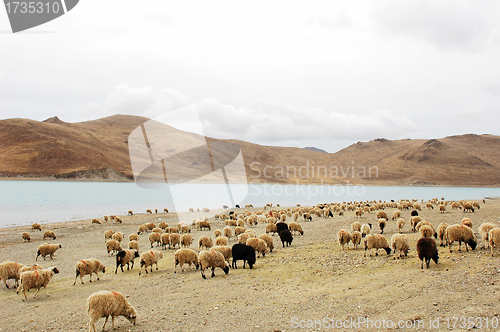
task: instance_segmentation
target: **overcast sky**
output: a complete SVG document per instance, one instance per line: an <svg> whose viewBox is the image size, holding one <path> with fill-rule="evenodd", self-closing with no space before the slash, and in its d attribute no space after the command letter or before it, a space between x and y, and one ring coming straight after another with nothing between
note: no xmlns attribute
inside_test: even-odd
<svg viewBox="0 0 500 332"><path fill-rule="evenodd" d="M0 119L19 117L40 120L56 115L64 121L75 122L99 118L119 113L155 117L168 111L188 106L198 110L205 134L219 138L236 138L260 144L303 147L313 146L334 152L353 143L382 137L390 139L417 138L435 138L468 133L500 135L500 4L496 1L304 1L300 5L286 1L180 1L82 0L75 8L60 18L22 33L12 34L5 9L0 9ZM197 119L183 119L185 124Z"/></svg>

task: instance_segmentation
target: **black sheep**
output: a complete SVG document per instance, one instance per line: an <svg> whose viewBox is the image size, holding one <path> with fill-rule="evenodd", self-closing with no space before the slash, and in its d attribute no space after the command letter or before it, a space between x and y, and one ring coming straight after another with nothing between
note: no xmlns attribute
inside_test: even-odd
<svg viewBox="0 0 500 332"><path fill-rule="evenodd" d="M287 224L284 222L278 222L276 225L278 235L282 230L287 230L289 229L288 224Z"/></svg>
<svg viewBox="0 0 500 332"><path fill-rule="evenodd" d="M279 233L280 238L282 242L283 248L284 248L286 242L288 247L292 242L293 241L293 237L291 233L288 229L285 230L283 230L280 232Z"/></svg>
<svg viewBox="0 0 500 332"><path fill-rule="evenodd" d="M417 210L412 210L411 215L412 216L418 216L419 214Z"/></svg>
<svg viewBox="0 0 500 332"><path fill-rule="evenodd" d="M236 269L237 269L237 264L236 264L238 260L243 260L244 262L243 268L244 267L245 269L245 265L247 262L251 270L256 261L256 257L255 250L254 248L245 244L239 243L232 245L232 267Z"/></svg>
<svg viewBox="0 0 500 332"><path fill-rule="evenodd" d="M139 257L139 254L137 250L134 250L134 255L131 260L130 262L124 262L123 259L126 255L128 253L124 250L120 250L116 256L116 264L115 275L117 272L118 267L120 267L122 272L124 272L123 267L123 265L127 264L127 270L129 270L129 265L131 262L131 268L133 268L134 264L134 259Z"/></svg>
<svg viewBox="0 0 500 332"><path fill-rule="evenodd" d="M416 246L417 252L419 258L422 262L421 267L423 270L424 258L426 263L426 267L429 268L431 258L437 265L439 259L438 252L435 240L431 238L424 237L419 239Z"/></svg>

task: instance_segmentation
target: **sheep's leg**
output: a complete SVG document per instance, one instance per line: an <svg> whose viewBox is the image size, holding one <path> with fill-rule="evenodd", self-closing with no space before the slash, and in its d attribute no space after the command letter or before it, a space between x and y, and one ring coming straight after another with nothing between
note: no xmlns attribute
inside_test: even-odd
<svg viewBox="0 0 500 332"><path fill-rule="evenodd" d="M47 296L50 296L47 289L47 285L44 286Z"/></svg>
<svg viewBox="0 0 500 332"><path fill-rule="evenodd" d="M102 327L102 331L105 331L105 326L108 320L109 316L106 316L105 319L105 321Z"/></svg>
<svg viewBox="0 0 500 332"><path fill-rule="evenodd" d="M39 292L40 288L37 288L37 290L33 296L33 298L37 298L36 297Z"/></svg>
<svg viewBox="0 0 500 332"><path fill-rule="evenodd" d="M3 281L6 287L6 288L10 288L9 287L6 282L6 280Z"/></svg>
<svg viewBox="0 0 500 332"><path fill-rule="evenodd" d="M204 273L204 269L201 269L201 274L204 280L205 278L206 280L206 277Z"/></svg>
<svg viewBox="0 0 500 332"><path fill-rule="evenodd" d="M461 241L459 241L459 247L458 251L461 251Z"/></svg>
<svg viewBox="0 0 500 332"><path fill-rule="evenodd" d="M114 330L115 329L114 324L114 320L115 316L113 315L111 315L112 321L112 329Z"/></svg>
<svg viewBox="0 0 500 332"><path fill-rule="evenodd" d="M94 273L90 272L89 278L89 282L92 282L91 277L92 279L92 274Z"/></svg>
<svg viewBox="0 0 500 332"><path fill-rule="evenodd" d="M214 277L215 276L215 272L214 274L215 267L212 267L212 273L211 277Z"/></svg>

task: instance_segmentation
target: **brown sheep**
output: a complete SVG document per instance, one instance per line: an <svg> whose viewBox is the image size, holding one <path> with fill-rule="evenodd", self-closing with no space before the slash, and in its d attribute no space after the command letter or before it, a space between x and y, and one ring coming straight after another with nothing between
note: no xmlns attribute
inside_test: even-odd
<svg viewBox="0 0 500 332"><path fill-rule="evenodd" d="M75 268L76 274L74 284L75 286L78 276L80 276L81 283L84 284L82 277L86 275L90 275L89 282L92 282L91 278L93 273L95 273L97 277L97 280L99 280L98 272L100 271L105 274L105 266L98 260L94 258L89 259L81 260L75 264Z"/></svg>
<svg viewBox="0 0 500 332"><path fill-rule="evenodd" d="M27 271L20 274L19 286L17 289L17 293L22 292L21 297L23 301L27 299L26 292L32 289L37 289L33 297L34 299L42 287L45 289L47 296L50 296L47 290L47 286L51 279L54 275L59 273L59 271L56 267L52 267L45 270L41 270Z"/></svg>
<svg viewBox="0 0 500 332"><path fill-rule="evenodd" d="M96 329L95 324L100 318L105 317L105 321L101 330L105 331L105 326L110 315L112 319L112 328L114 331L114 318L117 316L123 316L129 320L135 327L137 317L137 313L134 307L129 304L125 297L121 293L112 291L101 291L92 294L88 297L86 305L89 318L89 332L97 332Z"/></svg>

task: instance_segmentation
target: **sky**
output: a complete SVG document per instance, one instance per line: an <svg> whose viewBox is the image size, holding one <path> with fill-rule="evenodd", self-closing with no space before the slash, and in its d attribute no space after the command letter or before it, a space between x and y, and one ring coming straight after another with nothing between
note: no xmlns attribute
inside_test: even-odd
<svg viewBox="0 0 500 332"><path fill-rule="evenodd" d="M436 138L470 133L500 135L500 3L493 1L304 1L300 2L280 1L183 1L81 0L74 9L55 20L23 32L12 34L6 10L0 9L0 119L20 117L41 120L57 115L63 121L80 122L117 114L128 114L155 118L173 110L196 109L200 118L172 117L172 126L194 131L201 127L204 134L211 137L239 139L265 145L305 147L310 145L333 153L359 141L377 139Z"/></svg>

